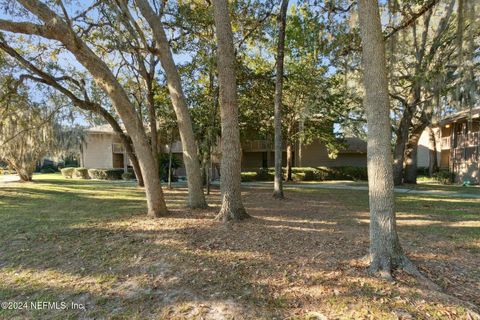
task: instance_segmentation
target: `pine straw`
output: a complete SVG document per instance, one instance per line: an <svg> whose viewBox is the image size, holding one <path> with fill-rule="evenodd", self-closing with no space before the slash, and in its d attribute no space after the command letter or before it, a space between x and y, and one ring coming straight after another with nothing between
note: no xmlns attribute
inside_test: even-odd
<svg viewBox="0 0 480 320"><path fill-rule="evenodd" d="M402 272L394 274L396 282L389 283L367 276L366 266L360 259L368 251L368 216L365 192L336 190L288 190L286 200L274 200L269 189L244 189L246 208L254 218L238 223L224 224L213 220L219 208L219 195L216 189L209 198L210 209L193 212L182 207L187 190L166 191L172 213L170 217L155 220L144 217L140 191L126 185L129 196L138 198L137 208L132 207L128 213L117 214L113 205L100 208L106 215L97 218L93 210L87 218L63 225L42 223L41 218L33 230L20 226L5 235L0 248L0 300L15 301L36 300L78 302L86 305L87 311L0 311L0 317L39 318L57 318L172 319L428 319L467 319L475 317L458 300L436 295L417 284L415 279ZM444 215L441 200L421 202L421 196L414 196L415 201L407 197L399 199L399 224L401 241L408 255L428 277L444 288L446 293L480 306L480 290L478 218L468 218L478 204L473 202L466 217ZM93 201L104 197L86 185L81 191ZM474 235L461 238L461 230L476 229ZM65 212L55 212L59 216L68 214L69 204L64 198ZM431 213L425 214L426 202Z"/></svg>

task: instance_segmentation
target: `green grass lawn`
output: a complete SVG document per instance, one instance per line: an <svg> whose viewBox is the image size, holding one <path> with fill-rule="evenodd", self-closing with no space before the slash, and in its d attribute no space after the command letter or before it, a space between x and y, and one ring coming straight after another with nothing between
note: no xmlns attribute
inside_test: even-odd
<svg viewBox="0 0 480 320"><path fill-rule="evenodd" d="M295 189L287 191L287 199L281 202L273 200L269 190L252 188L244 189L245 207L254 218L238 224L224 225L212 220L219 207L218 189L208 199L211 209L195 211L184 209L186 189L165 190L172 216L160 219L147 219L143 190L128 182L109 182L82 180L65 180L59 175L34 175L35 183L0 183L0 301L23 302L28 301L78 303L87 310L0 310L0 319L39 319L170 319L244 319L313 319L320 314L339 319L397 319L407 315L415 319L467 319L466 304L431 294L403 272L396 273L396 283L386 283L366 275L365 267L359 259L368 251L368 200L367 191L318 189ZM426 195L401 194L397 196L398 226L402 243L407 253L427 276L443 287L448 294L478 306L480 302L480 272L477 264L480 251L480 199L467 199Z"/></svg>

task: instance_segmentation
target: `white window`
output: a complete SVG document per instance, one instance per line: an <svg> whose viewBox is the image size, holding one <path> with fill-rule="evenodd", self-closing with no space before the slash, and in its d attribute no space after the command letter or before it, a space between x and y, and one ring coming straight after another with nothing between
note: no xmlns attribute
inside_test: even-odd
<svg viewBox="0 0 480 320"><path fill-rule="evenodd" d="M121 154L125 153L124 146L123 144L119 143L113 143L112 146L113 153L117 154Z"/></svg>

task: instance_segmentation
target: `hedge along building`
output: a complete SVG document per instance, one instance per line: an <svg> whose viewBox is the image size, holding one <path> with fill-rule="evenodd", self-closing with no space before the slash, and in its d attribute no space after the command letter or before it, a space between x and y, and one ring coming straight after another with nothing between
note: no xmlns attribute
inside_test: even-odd
<svg viewBox="0 0 480 320"><path fill-rule="evenodd" d="M80 166L87 168L123 169L126 171L132 166L127 154L124 146L121 140L108 123L104 125L96 126L85 130L85 137L81 147ZM182 159L182 149L180 141L172 143L172 152L178 159ZM185 176L185 170L183 166L176 170L176 175ZM162 152L169 152L169 146L162 146Z"/></svg>
<svg viewBox="0 0 480 320"><path fill-rule="evenodd" d="M455 182L463 183L468 181L475 184L480 183L480 107L479 107L452 114L435 123L424 131L420 138L417 154L418 168L428 168L436 162L437 165L440 169L447 170L453 175Z"/></svg>

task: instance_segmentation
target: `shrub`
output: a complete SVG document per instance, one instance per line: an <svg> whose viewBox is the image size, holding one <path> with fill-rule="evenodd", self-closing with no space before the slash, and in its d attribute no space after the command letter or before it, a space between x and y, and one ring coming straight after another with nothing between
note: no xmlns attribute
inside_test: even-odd
<svg viewBox="0 0 480 320"><path fill-rule="evenodd" d="M132 172L124 172L123 174L122 172L121 178L124 180L134 180L135 178L135 174Z"/></svg>
<svg viewBox="0 0 480 320"><path fill-rule="evenodd" d="M77 159L76 159L72 156L67 156L64 161L64 166L67 167L78 167L79 165L79 163Z"/></svg>
<svg viewBox="0 0 480 320"><path fill-rule="evenodd" d="M257 173L255 172L242 172L241 175L241 181L244 182L249 182L256 181L256 177Z"/></svg>
<svg viewBox="0 0 480 320"><path fill-rule="evenodd" d="M365 167L360 167L345 166L341 167L337 167L331 168L329 169L331 170L333 175L332 179L335 180L340 180L345 179L358 181L359 180L368 180L367 168Z"/></svg>
<svg viewBox="0 0 480 320"><path fill-rule="evenodd" d="M303 168L303 181L317 181L324 180L323 170L322 172L321 170L314 168Z"/></svg>
<svg viewBox="0 0 480 320"><path fill-rule="evenodd" d="M51 164L46 164L42 166L39 171L42 173L53 173L58 172L58 169L55 165Z"/></svg>
<svg viewBox="0 0 480 320"><path fill-rule="evenodd" d="M96 169L92 168L94 169L88 169L88 174L91 179L98 179L105 180L107 176L106 175L106 170L108 169Z"/></svg>
<svg viewBox="0 0 480 320"><path fill-rule="evenodd" d="M296 181L321 181L326 179L327 177L327 173L324 168L302 167L296 167L292 168L292 179Z"/></svg>
<svg viewBox="0 0 480 320"><path fill-rule="evenodd" d="M118 180L122 179L122 175L124 174L124 170L122 169L88 169L88 174L91 179L110 180Z"/></svg>
<svg viewBox="0 0 480 320"><path fill-rule="evenodd" d="M270 170L267 168L261 168L257 170L256 175L255 177L256 181L273 181L274 177L274 171Z"/></svg>
<svg viewBox="0 0 480 320"><path fill-rule="evenodd" d="M124 169L107 169L106 172L107 180L118 180L122 179L122 176L124 172Z"/></svg>
<svg viewBox="0 0 480 320"><path fill-rule="evenodd" d="M293 172L292 170L292 181L306 181L304 180L305 178L305 173L303 172Z"/></svg>
<svg viewBox="0 0 480 320"><path fill-rule="evenodd" d="M433 178L443 184L448 184L455 180L453 179L455 178L454 174L449 171L444 169L445 170L441 170L433 174Z"/></svg>
<svg viewBox="0 0 480 320"><path fill-rule="evenodd" d="M427 167L421 167L417 168L417 176L429 176L429 168Z"/></svg>
<svg viewBox="0 0 480 320"><path fill-rule="evenodd" d="M89 179L88 170L85 168L74 168L72 177L79 179Z"/></svg>
<svg viewBox="0 0 480 320"><path fill-rule="evenodd" d="M161 180L166 181L168 181L169 154L167 153L160 153L159 156L159 173ZM175 154L172 154L172 169L174 169L180 168L182 165L182 160L178 158ZM172 181L174 181L173 174L173 170L172 171Z"/></svg>
<svg viewBox="0 0 480 320"><path fill-rule="evenodd" d="M61 169L62 176L66 178L71 178L73 177L73 173L75 169L76 168L70 167L65 168Z"/></svg>
<svg viewBox="0 0 480 320"><path fill-rule="evenodd" d="M336 180L367 180L367 167L357 167L346 166L342 167L320 167L316 168L312 167L292 167L292 179L295 181L313 181ZM274 177L274 168L261 168L254 172L242 172L242 181L246 182L249 181L272 181ZM285 168L283 168L284 174L285 172Z"/></svg>

